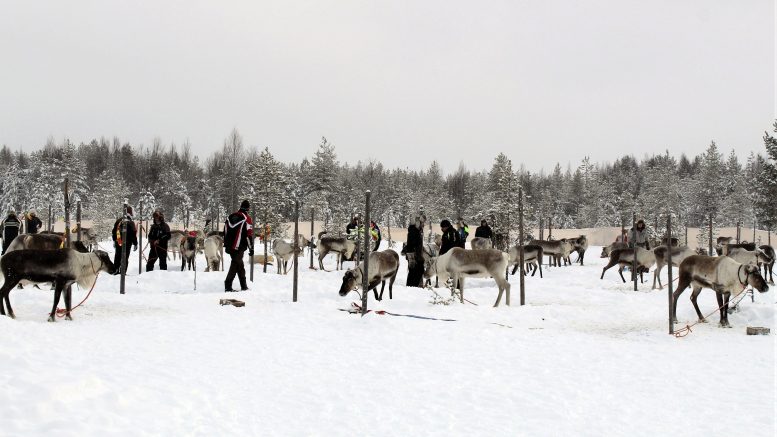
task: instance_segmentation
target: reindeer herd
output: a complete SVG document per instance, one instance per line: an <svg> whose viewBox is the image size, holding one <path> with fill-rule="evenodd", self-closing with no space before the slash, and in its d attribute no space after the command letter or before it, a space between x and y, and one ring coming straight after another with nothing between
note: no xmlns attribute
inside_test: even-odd
<svg viewBox="0 0 777 437"><path fill-rule="evenodd" d="M749 243L735 244L732 238L722 237L717 240L717 256L708 256L678 244L677 238L665 239L652 250L615 243L602 248L601 258L609 258L599 278L615 265L624 284L623 270L634 265L640 278L654 266L652 289L662 289L661 272L669 262L679 268L677 287L673 294L675 314L678 298L688 286L692 288L691 301L701 322L705 320L697 304L697 297L704 287L715 291L720 308L720 326L730 327L727 316L730 298L749 286L761 292L769 291L765 277L773 284L772 270L775 260L775 250L772 246ZM511 291L506 273L516 274L523 255L524 275L543 277L543 260L548 256L546 267L562 267L584 262L589 240L583 235L576 238L553 240L533 240L524 245L514 245L504 252L493 247L491 240L477 237L470 242L470 249L456 247L441 255L439 239L425 244L420 251L402 251L410 268L423 267L423 276L429 287L434 277L436 286L441 282L453 291L459 290L459 299L464 302L464 282L469 277L493 278L499 290L494 307L499 305L505 292ZM70 294L66 289L74 282L87 287L100 271L112 273L116 270L106 252L97 249L96 236L86 228L78 241L72 244L72 249L63 249L64 236L51 233L21 235L14 240L0 261L0 270L5 280L0 292L0 314L14 316L9 297L10 291L21 283L53 283L55 292L54 306L49 320L55 320L56 307L61 294L65 294L67 318L70 319ZM288 274L288 262L295 262L305 248L311 251L317 248L319 269L324 270L324 258L329 254L337 255L336 270L343 269L343 262L352 261L356 266L345 271L339 293L343 297L351 291L361 289L365 267L364 261L359 259L356 241L343 237L328 236L322 231L316 241L310 241L300 234L295 243L276 238L271 245L279 274ZM169 251L173 257L180 255L183 269L194 269L196 253L204 253L207 263L206 271L217 271L222 263L223 237L219 232L188 234L182 231L173 231ZM381 301L388 280L389 299L393 299L393 286L399 270L399 254L392 249L369 253L368 291L373 291L376 300ZM378 294L377 285L382 285Z"/></svg>

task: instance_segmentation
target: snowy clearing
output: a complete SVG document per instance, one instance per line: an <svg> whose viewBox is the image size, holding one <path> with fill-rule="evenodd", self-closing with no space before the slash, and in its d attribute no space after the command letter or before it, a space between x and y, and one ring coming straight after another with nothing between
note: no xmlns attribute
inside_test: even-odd
<svg viewBox="0 0 777 437"><path fill-rule="evenodd" d="M4 435L277 435L699 435L773 436L775 431L775 381L774 290L743 300L740 311L729 316L733 329L717 328L717 313L683 340L667 335L667 291L650 291L652 276L634 293L613 268L599 281L602 264L599 247L590 247L585 267L544 268L545 278L527 277L527 306L519 307L518 276L511 276L513 307L491 308L497 292L493 280L469 279L465 296L477 304L431 305L429 291L404 287L406 268L404 257L392 300L375 303L370 294L370 308L455 322L373 314L363 317L343 312L358 296L338 297L343 272L309 271L307 258L301 259L299 303L291 303L292 277L258 270L248 292L223 294L224 272L204 273L205 259L198 255L197 291L192 291L193 273L177 271L181 261L168 261L172 271L137 274L137 252L131 258L126 295L118 295L119 277L101 275L92 297L73 313L74 321L45 322L54 294L45 287L11 291L16 320L0 316L0 356ZM678 301L680 324L696 319L688 289ZM706 289L698 300L705 314L717 308L714 293ZM772 327L772 336L745 336L747 325ZM223 297L245 300L245 308L217 305ZM78 304L87 291L75 288L73 301ZM327 268L334 268L334 256L326 259Z"/></svg>

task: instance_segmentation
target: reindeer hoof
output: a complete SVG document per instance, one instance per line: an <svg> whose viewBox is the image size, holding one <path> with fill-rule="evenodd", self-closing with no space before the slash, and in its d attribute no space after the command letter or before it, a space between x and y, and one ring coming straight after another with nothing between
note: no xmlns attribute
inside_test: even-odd
<svg viewBox="0 0 777 437"><path fill-rule="evenodd" d="M65 316L65 320L71 321L73 320L70 314L68 314Z"/></svg>
<svg viewBox="0 0 777 437"><path fill-rule="evenodd" d="M50 316L47 321L50 322L55 322L55 318L54 316Z"/></svg>
<svg viewBox="0 0 777 437"><path fill-rule="evenodd" d="M8 315L11 319L15 319L16 318L14 313L9 313L9 315Z"/></svg>
<svg viewBox="0 0 777 437"><path fill-rule="evenodd" d="M699 323L708 323L708 321L704 318L700 318L699 321Z"/></svg>
<svg viewBox="0 0 777 437"><path fill-rule="evenodd" d="M726 322L727 323L720 323L719 326L721 328L732 328L730 324Z"/></svg>

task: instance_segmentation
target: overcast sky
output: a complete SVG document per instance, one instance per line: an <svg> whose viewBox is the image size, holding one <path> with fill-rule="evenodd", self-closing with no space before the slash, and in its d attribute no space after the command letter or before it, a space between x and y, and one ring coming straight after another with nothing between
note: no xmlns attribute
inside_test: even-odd
<svg viewBox="0 0 777 437"><path fill-rule="evenodd" d="M322 135L335 144L341 161L376 159L389 166L425 167L435 158L449 171L463 161L469 168L487 168L500 151L531 170L550 169L556 162L577 164L586 154L596 161L610 161L625 153L699 153L714 139L726 153L733 148L742 155L763 150L761 137L775 118L775 13L773 0L625 1L420 1L166 1L0 0L0 144L31 151L42 146L49 136L79 142L106 136L146 145L159 136L164 143L190 141L195 152L204 158L219 147L232 128L237 126L247 145L269 146L280 160L298 160L313 153Z"/></svg>

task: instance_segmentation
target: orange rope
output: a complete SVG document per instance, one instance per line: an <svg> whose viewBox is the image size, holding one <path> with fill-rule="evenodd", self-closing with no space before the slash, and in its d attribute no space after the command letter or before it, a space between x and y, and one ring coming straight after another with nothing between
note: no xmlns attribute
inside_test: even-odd
<svg viewBox="0 0 777 437"><path fill-rule="evenodd" d="M697 321L678 330L674 331L673 335L677 338L681 338L686 336L692 332L691 328L696 325L702 323L702 320L706 320L710 316L714 314L726 306L725 302L724 304L713 311L706 315L701 319ZM747 288L746 284L741 291L732 299L728 303L729 308L735 307L743 300L746 295L745 291ZM739 300L732 305L733 300L740 296L742 296Z"/></svg>

